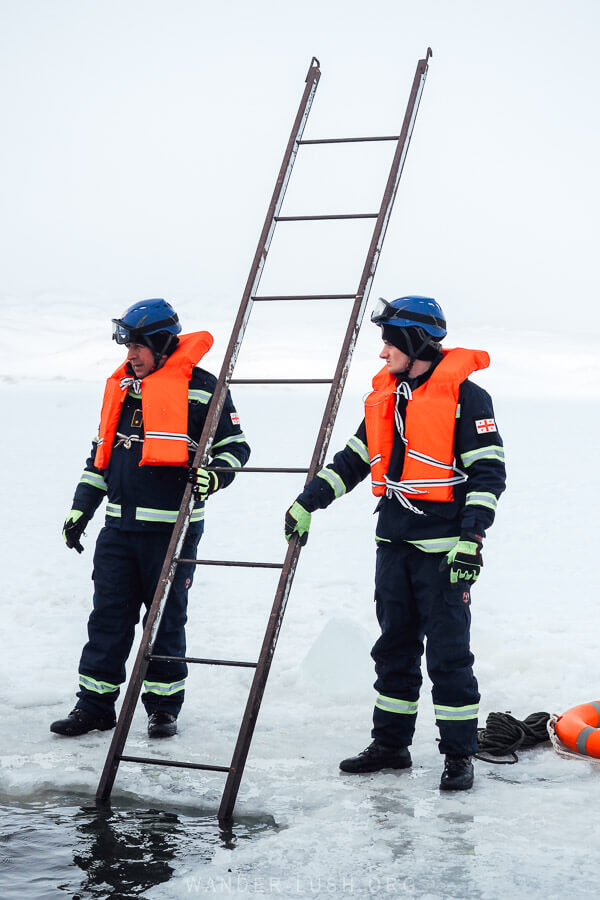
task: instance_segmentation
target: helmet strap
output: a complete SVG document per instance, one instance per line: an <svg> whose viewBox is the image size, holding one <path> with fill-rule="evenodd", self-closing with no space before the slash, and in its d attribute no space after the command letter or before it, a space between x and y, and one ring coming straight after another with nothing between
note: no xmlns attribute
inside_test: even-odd
<svg viewBox="0 0 600 900"><path fill-rule="evenodd" d="M168 350L173 341L175 336L170 334L167 339L163 348L160 352L157 352L152 342L150 335L144 335L144 341L154 355L154 366L148 374L151 374L158 369L162 357L168 355Z"/></svg>
<svg viewBox="0 0 600 900"><path fill-rule="evenodd" d="M159 361L162 356L169 356L169 349L171 345L176 338L174 334L169 334L169 335L161 352L158 356Z"/></svg>
<svg viewBox="0 0 600 900"><path fill-rule="evenodd" d="M409 355L409 359L402 373L400 373L410 378L410 371L415 362L418 360L421 353L431 342L431 339L428 335L421 343L416 350L412 346L412 342L409 341L411 345L412 351Z"/></svg>

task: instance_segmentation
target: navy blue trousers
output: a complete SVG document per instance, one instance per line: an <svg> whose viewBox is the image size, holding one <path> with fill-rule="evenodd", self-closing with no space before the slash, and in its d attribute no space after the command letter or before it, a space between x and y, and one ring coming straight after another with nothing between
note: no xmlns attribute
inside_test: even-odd
<svg viewBox="0 0 600 900"><path fill-rule="evenodd" d="M95 712L111 711L119 693L118 686L126 680L125 664L133 644L135 627L139 620L142 607L147 611L151 605L170 539L170 532L129 532L105 526L99 534L95 549L93 575L94 589L93 608L88 621L88 641L83 649L79 666L80 682L77 706ZM173 583L165 604L153 651L156 655L185 656L186 648L185 630L188 593L196 567L192 564L177 565ZM178 662L150 661L144 682L156 685L156 692L146 690L142 699L148 713L159 710L178 714L184 699L184 689L172 689L187 676L187 664ZM195 558L200 535L187 533L180 556L190 559Z"/></svg>
<svg viewBox="0 0 600 900"><path fill-rule="evenodd" d="M397 545L381 543L377 548L375 590L376 611L382 634L372 649L377 679L374 685L379 694L374 711L372 737L394 747L411 745L416 722L416 708L422 682L421 659L425 648L427 670L432 683L432 696L441 740L439 747L441 754L473 755L477 750L477 713L479 693L472 667L474 659L470 649L470 590L464 583L450 584L447 566L439 571L444 554L422 552L408 543Z"/></svg>

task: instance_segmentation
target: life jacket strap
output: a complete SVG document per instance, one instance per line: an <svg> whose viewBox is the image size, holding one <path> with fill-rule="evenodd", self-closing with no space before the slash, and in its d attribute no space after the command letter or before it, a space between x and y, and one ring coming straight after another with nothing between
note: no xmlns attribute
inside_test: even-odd
<svg viewBox="0 0 600 900"><path fill-rule="evenodd" d="M385 495L389 498L395 497L401 505L415 513L422 515L426 514L412 505L406 495L417 495L427 493L427 488L448 485L456 485L466 482L468 478L467 474L458 468L455 464L449 465L417 451L409 450L408 454L431 466L447 470L452 469L453 474L445 478L431 478L394 481L385 476Z"/></svg>
<svg viewBox="0 0 600 900"><path fill-rule="evenodd" d="M116 435L117 441L113 444L114 448L122 446L127 450L131 449L132 443L135 442L143 443L143 439L137 435L127 435L117 432Z"/></svg>

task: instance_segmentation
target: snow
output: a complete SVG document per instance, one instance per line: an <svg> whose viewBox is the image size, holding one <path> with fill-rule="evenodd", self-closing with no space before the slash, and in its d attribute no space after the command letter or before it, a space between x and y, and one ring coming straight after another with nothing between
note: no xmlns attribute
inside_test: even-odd
<svg viewBox="0 0 600 900"><path fill-rule="evenodd" d="M366 483L325 511L314 514L309 542L302 552L236 809L237 820L258 826L252 837L234 848L193 846L175 861L172 880L145 893L148 899L224 895L476 897L592 897L600 830L595 811L600 800L599 763L560 758L548 744L523 753L515 766L476 765L476 787L463 795L441 795L438 788L441 765L427 680L423 689L411 771L354 777L339 774L338 760L368 745L374 690L369 649L378 633L372 604L374 501ZM7 428L0 450L5 519L2 547L4 641L0 673L3 733L0 755L0 799L26 804L33 798L67 795L91 803L110 741L104 732L69 741L50 734L48 724L71 709L90 602L93 543L103 516L91 523L82 556L66 551L59 533L97 422L104 377L119 363L121 351L108 340L112 301L46 295L31 300L26 315L5 303L0 358L0 399ZM490 330L452 334L453 342L490 349L493 365L476 379L492 393L507 452L508 488L485 546L485 568L474 592L472 641L482 696L482 723L489 712L510 710L519 720L536 711L557 712L598 697L597 572L592 514L600 501L597 459L600 366L593 333L578 339L553 332ZM188 645L191 654L255 660L277 582L273 572L200 568L191 594ZM163 745L149 747L143 711L137 710L125 752L228 765L251 677L249 671L198 667L191 671L179 735ZM201 557L282 561L282 513L301 487L302 475L240 476L231 489L210 499ZM325 396L322 388L262 390L239 385L233 394L257 465L303 465L310 455ZM203 816L217 812L224 775L121 764L112 798L116 807L130 802ZM331 453L343 444L361 418L361 399L378 364L376 330L365 324L331 443ZM247 369L265 367L264 350L270 342L283 365L309 367L331 363L319 344L303 343L297 330L284 341L262 325L254 340L248 331ZM190 299L179 309L186 328L214 327L210 317ZM227 315L213 319L217 343L206 365L217 372L227 333Z"/></svg>
<svg viewBox="0 0 600 900"><path fill-rule="evenodd" d="M35 1L5 6L0 34L0 89L6 138L0 146L4 216L0 223L0 401L4 424L0 455L4 525L0 551L2 602L0 801L28 817L35 805L91 805L111 735L94 733L71 741L50 734L48 724L71 710L90 603L93 547L103 516L90 523L82 556L66 550L59 533L98 421L104 379L122 359L110 336L110 319L142 297L165 296L174 303L188 332L207 328L216 336L206 367L218 371L312 53L321 60L323 75L304 137L393 134L400 126L416 61L431 44L434 55L371 297L425 292L440 300L452 327L448 344L488 349L493 365L475 379L491 391L507 452L508 486L484 549L485 568L473 594L472 642L482 696L481 721L492 711L557 712L599 696L596 531L600 381L597 242L599 128L597 118L599 4L591 2L416 3L307 0L301 10L272 1L209 3ZM561 759L548 744L523 753L515 766L476 765L475 788L461 796L439 794L441 765L427 680L423 688L411 771L354 778L339 774L338 761L368 745L374 694L370 648L378 633L373 606L374 500L366 483L314 517L309 542L302 552L236 807L235 841L206 825L219 807L223 775L121 764L112 797L119 821L141 806L178 815L171 880L144 892L148 900L229 895L475 898L595 897L600 763ZM273 572L203 567L197 574L190 602L189 651L198 655L256 660L277 580ZM240 475L231 489L210 499L201 556L279 562L284 558L283 513L302 486L302 476ZM340 330L339 302L292 311L288 304L256 306L235 375L330 377ZM126 751L228 765L251 677L249 670L193 668L178 736L150 748L142 710L134 718ZM329 222L276 231L261 287L263 294L355 291L370 224L346 222L341 236ZM282 214L370 211L378 207L389 144L302 148ZM252 465L307 465L325 401L324 387L237 388L233 394L253 451ZM366 316L329 450L342 446L362 417L361 400L378 365L379 339ZM27 846L26 859L37 859L47 831ZM57 868L74 854L52 858Z"/></svg>

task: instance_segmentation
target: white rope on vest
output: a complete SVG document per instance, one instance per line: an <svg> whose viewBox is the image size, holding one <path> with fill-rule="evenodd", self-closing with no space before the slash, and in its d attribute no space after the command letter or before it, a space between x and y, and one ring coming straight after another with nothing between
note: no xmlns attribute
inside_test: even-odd
<svg viewBox="0 0 600 900"><path fill-rule="evenodd" d="M136 435L125 435L121 433L117 432L116 437L120 439L113 445L115 449L122 446L127 450L131 449L132 443L135 442L143 443L144 439Z"/></svg>
<svg viewBox="0 0 600 900"><path fill-rule="evenodd" d="M399 383L395 392L395 401L394 416L396 428L404 444L407 446L408 444L404 431L404 422L399 407L399 403L400 397L404 397L408 403L408 401L412 400L412 390L407 382L403 381Z"/></svg>
<svg viewBox="0 0 600 900"><path fill-rule="evenodd" d="M127 376L123 376L120 381L120 387L122 391L127 390L130 386L137 394L141 393L141 379L137 379Z"/></svg>

